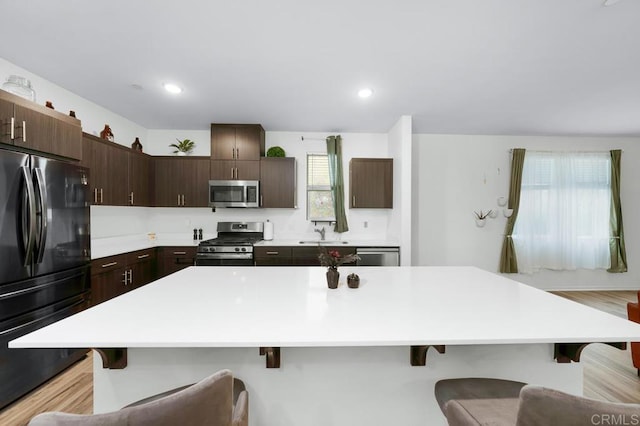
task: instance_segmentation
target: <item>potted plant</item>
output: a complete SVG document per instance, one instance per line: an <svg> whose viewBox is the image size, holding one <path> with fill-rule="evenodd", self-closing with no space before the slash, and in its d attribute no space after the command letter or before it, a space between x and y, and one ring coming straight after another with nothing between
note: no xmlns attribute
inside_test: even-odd
<svg viewBox="0 0 640 426"><path fill-rule="evenodd" d="M178 155L185 155L189 154L193 150L195 146L195 142L189 139L180 140L176 138L178 143L170 144L169 146L176 149L173 152Z"/></svg>
<svg viewBox="0 0 640 426"><path fill-rule="evenodd" d="M480 227L484 227L486 222L486 218L491 216L490 215L494 212L491 210L486 211L488 212L483 212L482 210L478 211L480 212L474 211L475 217L476 226Z"/></svg>
<svg viewBox="0 0 640 426"><path fill-rule="evenodd" d="M327 267L327 283L329 288L334 289L338 287L339 273L337 267L345 263L351 263L361 259L357 254L350 254L342 256L338 250L334 250L328 251L325 246L320 246L320 252L318 256L321 266Z"/></svg>
<svg viewBox="0 0 640 426"><path fill-rule="evenodd" d="M268 157L285 157L285 153L284 149L278 146L273 146L267 150L266 155Z"/></svg>

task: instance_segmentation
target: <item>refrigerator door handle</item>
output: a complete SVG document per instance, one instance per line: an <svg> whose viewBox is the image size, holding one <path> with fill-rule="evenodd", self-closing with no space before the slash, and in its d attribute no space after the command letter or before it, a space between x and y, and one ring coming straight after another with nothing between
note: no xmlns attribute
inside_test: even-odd
<svg viewBox="0 0 640 426"><path fill-rule="evenodd" d="M30 171L28 167L24 166L21 169L25 183L26 192L23 198L22 236L25 249L25 254L24 267L31 265L35 236L36 214L35 197L35 193ZM27 217L24 210L28 209L28 215Z"/></svg>
<svg viewBox="0 0 640 426"><path fill-rule="evenodd" d="M37 184L38 184L40 216L40 240L37 244L37 254L36 263L41 263L44 256L48 230L48 200L44 178L41 168L35 168L35 173Z"/></svg>

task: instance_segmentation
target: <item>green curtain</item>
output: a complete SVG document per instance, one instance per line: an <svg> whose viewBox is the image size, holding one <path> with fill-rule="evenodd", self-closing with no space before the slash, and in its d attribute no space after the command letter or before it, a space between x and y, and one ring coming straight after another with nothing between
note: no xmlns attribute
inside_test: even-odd
<svg viewBox="0 0 640 426"><path fill-rule="evenodd" d="M622 214L620 196L621 150L610 150L611 160L611 191L612 197L610 221L610 251L611 265L607 272L627 272L626 252L624 238Z"/></svg>
<svg viewBox="0 0 640 426"><path fill-rule="evenodd" d="M334 229L334 232L342 233L349 230L346 215L345 208L344 185L343 174L341 136L330 136L326 139L329 169L330 181L333 197L336 221Z"/></svg>
<svg viewBox="0 0 640 426"><path fill-rule="evenodd" d="M525 155L525 149L518 148L512 150L511 177L508 204L508 208L513 209L513 214L507 220L505 228L505 233L500 261L500 267L499 271L503 273L518 273L517 259L515 249L512 238L512 234L518 213L521 190L522 175Z"/></svg>

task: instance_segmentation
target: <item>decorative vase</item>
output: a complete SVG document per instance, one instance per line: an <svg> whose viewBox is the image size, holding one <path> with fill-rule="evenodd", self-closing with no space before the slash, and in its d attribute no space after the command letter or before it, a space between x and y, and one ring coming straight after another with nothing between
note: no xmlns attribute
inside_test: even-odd
<svg viewBox="0 0 640 426"><path fill-rule="evenodd" d="M347 284L349 288L358 288L359 286L360 280L358 275L356 274L351 274L347 276Z"/></svg>
<svg viewBox="0 0 640 426"><path fill-rule="evenodd" d="M339 277L339 273L337 269L337 267L329 267L326 273L328 287L331 289L336 289L338 286Z"/></svg>
<svg viewBox="0 0 640 426"><path fill-rule="evenodd" d="M131 146L132 149L139 152L143 152L143 147L137 136Z"/></svg>

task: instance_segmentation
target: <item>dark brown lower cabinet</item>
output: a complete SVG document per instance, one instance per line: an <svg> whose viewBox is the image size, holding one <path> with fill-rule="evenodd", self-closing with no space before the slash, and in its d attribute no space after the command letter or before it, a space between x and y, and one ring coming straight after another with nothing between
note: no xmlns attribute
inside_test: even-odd
<svg viewBox="0 0 640 426"><path fill-rule="evenodd" d="M287 266L292 264L292 247L288 246L277 246L265 247L259 246L254 248L254 262L256 266Z"/></svg>
<svg viewBox="0 0 640 426"><path fill-rule="evenodd" d="M127 254L111 256L93 260L91 264L91 305L93 306L120 295L128 291L126 266Z"/></svg>
<svg viewBox="0 0 640 426"><path fill-rule="evenodd" d="M183 247L181 246L168 246L159 248L158 263L158 278L160 278L185 268L189 266L193 266L195 262L195 257L197 248L190 246Z"/></svg>
<svg viewBox="0 0 640 426"><path fill-rule="evenodd" d="M156 279L156 249L152 248L93 260L91 266L91 281L92 297L91 304L93 306L120 295L149 283Z"/></svg>
<svg viewBox="0 0 640 426"><path fill-rule="evenodd" d="M313 247L306 246L302 247L292 247L292 265L297 266L320 266L320 262L318 258L321 250L317 247ZM334 246L326 246L327 251L337 250L342 257L349 254L355 254L356 247Z"/></svg>
<svg viewBox="0 0 640 426"><path fill-rule="evenodd" d="M127 253L127 270L130 289L141 287L155 280L156 276L157 263L156 260L156 248Z"/></svg>

